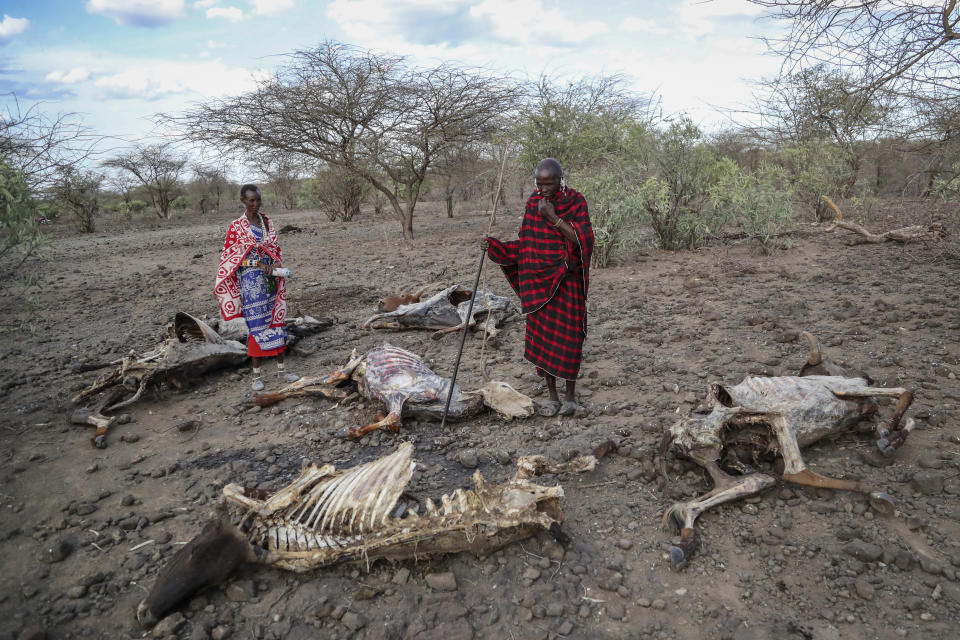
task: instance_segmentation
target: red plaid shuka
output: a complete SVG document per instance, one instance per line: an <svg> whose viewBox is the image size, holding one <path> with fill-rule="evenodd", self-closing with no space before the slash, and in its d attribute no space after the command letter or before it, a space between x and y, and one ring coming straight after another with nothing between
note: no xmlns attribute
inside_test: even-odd
<svg viewBox="0 0 960 640"><path fill-rule="evenodd" d="M577 237L577 243L569 242L556 227L546 222L537 211L542 196L537 192L528 199L518 240L505 242L490 237L488 255L492 261L501 266L510 284L520 298L523 312L526 316L525 358L536 366L539 372L567 380L575 380L580 368L583 341L587 327L586 299L589 281L589 267L594 239L586 201L579 192L564 186L552 200L558 215L573 228Z"/></svg>

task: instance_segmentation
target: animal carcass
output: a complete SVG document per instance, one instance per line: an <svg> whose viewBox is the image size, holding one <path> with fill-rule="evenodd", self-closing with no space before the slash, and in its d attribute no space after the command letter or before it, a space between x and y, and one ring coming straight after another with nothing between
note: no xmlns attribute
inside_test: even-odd
<svg viewBox="0 0 960 640"><path fill-rule="evenodd" d="M152 351L142 354L133 353L117 362L113 370L97 379L91 386L74 397L71 402L77 404L101 391L121 385L131 396L125 400L111 403L107 406L99 405L95 411L81 409L74 413L73 419L74 423L91 424L98 428L91 441L98 448L106 447L105 434L114 418L102 415L130 404L139 399L148 386L166 383L182 389L187 382L211 370L243 364L247 357L247 350L244 344L233 340L225 340L204 322L186 313L178 312L173 323L168 329L169 337Z"/></svg>
<svg viewBox="0 0 960 640"><path fill-rule="evenodd" d="M439 505L427 499L420 514L397 505L411 478L415 465L411 443L403 443L392 455L340 472L331 465L308 465L292 483L269 497L257 498L257 492L232 483L223 488L224 501L237 512L230 522L211 522L202 533L174 555L137 611L138 620L151 625L198 589L226 578L242 562L266 564L300 573L345 560L362 561L367 567L378 558L397 560L468 551L480 556L545 529L558 535L563 516L559 506L563 488L541 486L529 481L535 474L593 470L597 460L591 454L561 464L537 455L519 459L516 476L501 485L487 485L478 470L473 476L474 490L459 490L441 497Z"/></svg>
<svg viewBox="0 0 960 640"><path fill-rule="evenodd" d="M388 329L398 329L415 328L437 330L432 337L437 338L445 334L462 329L466 321L472 291L454 284L424 300L410 304L401 305L393 311L376 314L364 322L363 328ZM498 332L497 327L507 318L516 313L516 308L508 298L496 295L485 289L477 292L477 299L474 304L468 326L479 326L485 329L492 339ZM477 317L483 313L483 320L478 324Z"/></svg>
<svg viewBox="0 0 960 640"><path fill-rule="evenodd" d="M385 343L361 355L355 349L347 364L326 377L303 378L274 393L255 394L253 401L261 407L269 406L289 396L319 394L331 397L342 397L346 394L334 387L350 380L356 381L360 394L386 404L389 412L383 419L365 426L342 429L338 435L352 439L360 438L370 432L383 427L396 432L400 429L402 413L439 419L442 415L450 386L450 379L434 374L416 354ZM533 414L533 401L504 383L493 381L473 392L464 392L456 384L447 415L448 419L461 419L477 414L484 404L506 417L526 417Z"/></svg>
<svg viewBox="0 0 960 640"><path fill-rule="evenodd" d="M801 449L819 440L851 430L860 422L875 416L877 409L876 398L897 398L897 406L887 425L877 422L878 448L887 456L902 445L913 424L912 418L901 428L901 419L913 400L908 389L873 387L866 376L845 377L838 366L822 357L817 343L809 333L803 332L811 346L810 359L798 376L766 377L748 377L736 386L711 383L705 402L665 433L660 452L662 472L664 456L671 447L675 453L691 459L706 469L716 486L712 491L692 501L674 504L664 513L663 524L681 531L681 544L670 548L672 563L678 569L686 565L696 548L694 522L699 515L714 506L759 492L775 483L774 477L753 470L747 465L763 458L783 457L783 480L806 486L856 491L868 496L872 505L881 512L892 512L893 506L889 496L863 482L825 477L809 469L801 457ZM738 476L730 475L724 469L743 474Z"/></svg>
<svg viewBox="0 0 960 640"><path fill-rule="evenodd" d="M113 370L102 376L71 400L76 405L104 390L112 390L93 408L77 409L71 419L74 423L92 425L97 428L91 442L98 448L106 448L105 433L115 418L103 415L136 402L147 387L166 383L180 389L209 371L242 365L247 359L247 334L245 321L222 323L218 320L208 323L183 312L177 312L173 323L167 327L168 338L148 353L138 354L133 352L127 357L109 363L77 365L73 370L80 372L114 366ZM308 316L287 319L288 347L304 336L329 328L333 320L318 320Z"/></svg>

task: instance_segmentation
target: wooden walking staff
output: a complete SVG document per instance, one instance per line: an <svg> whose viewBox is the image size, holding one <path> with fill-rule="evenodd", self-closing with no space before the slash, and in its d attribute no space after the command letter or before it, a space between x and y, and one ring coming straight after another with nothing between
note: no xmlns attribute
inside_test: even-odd
<svg viewBox="0 0 960 640"><path fill-rule="evenodd" d="M472 311L477 293L487 251L482 251L479 265L475 279L469 303L458 352L441 421L441 430L445 425L453 393L466 337L469 327ZM490 234L499 203L502 180L508 153L509 145L509 139L505 144L503 158L497 182L492 210L487 229L486 236Z"/></svg>

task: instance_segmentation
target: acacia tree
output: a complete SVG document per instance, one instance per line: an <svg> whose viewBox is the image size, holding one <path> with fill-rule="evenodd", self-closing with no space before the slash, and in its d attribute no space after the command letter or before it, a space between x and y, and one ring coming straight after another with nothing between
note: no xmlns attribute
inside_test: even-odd
<svg viewBox="0 0 960 640"><path fill-rule="evenodd" d="M0 108L0 226L4 231L0 245L0 275L11 273L36 249L44 243L44 236L36 223L37 211L37 196L52 185L59 168L83 163L94 155L99 139L72 113L51 115L43 111L39 103L24 109L14 94L8 94Z"/></svg>
<svg viewBox="0 0 960 640"><path fill-rule="evenodd" d="M764 40L771 50L784 56L784 74L790 74L807 67L825 63L857 75L859 89L879 89L910 97L923 94L940 101L955 101L960 89L960 6L957 0L863 0L856 2L813 0L748 0L752 3L772 9L771 16L787 23L789 31L784 37Z"/></svg>
<svg viewBox="0 0 960 640"><path fill-rule="evenodd" d="M186 157L173 149L170 143L159 143L150 145L139 145L126 153L117 156L106 161L103 166L128 172L147 190L159 218L169 219L171 203L182 193L181 178L186 169L188 161Z"/></svg>
<svg viewBox="0 0 960 640"><path fill-rule="evenodd" d="M197 204L202 215L210 211L219 211L223 198L230 185L224 168L221 164L196 163L191 167L194 175L193 185L196 189L198 198Z"/></svg>
<svg viewBox="0 0 960 640"><path fill-rule="evenodd" d="M328 41L315 49L290 53L288 64L270 78L260 81L252 92L196 106L183 114L160 117L180 129L187 140L249 154L266 153L296 154L332 166L341 167L370 184L390 203L406 239L413 239L413 215L429 170L446 150L457 145L487 137L499 124L498 117L513 111L519 102L520 89L506 79L445 63L431 69L413 68L403 57L383 55Z"/></svg>
<svg viewBox="0 0 960 640"><path fill-rule="evenodd" d="M897 105L889 94L873 88L857 88L856 77L822 64L761 83L762 94L757 100L756 112L760 117L760 126L753 131L754 136L780 147L795 166L791 172L794 179L808 167L821 169L807 203L815 208L819 220L825 215L826 208L821 198L824 189L835 194L848 194L856 181L865 155L871 146L866 143L875 141L890 130L897 112ZM798 194L807 191L798 187Z"/></svg>
<svg viewBox="0 0 960 640"><path fill-rule="evenodd" d="M104 175L70 166L60 168L48 193L57 205L64 208L73 215L80 231L84 233L91 233L95 231L97 218L101 211L100 198Z"/></svg>

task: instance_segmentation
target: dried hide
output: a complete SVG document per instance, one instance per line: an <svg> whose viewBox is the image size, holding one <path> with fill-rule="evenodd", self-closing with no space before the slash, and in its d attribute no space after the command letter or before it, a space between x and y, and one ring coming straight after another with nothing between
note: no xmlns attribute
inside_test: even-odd
<svg viewBox="0 0 960 640"><path fill-rule="evenodd" d="M901 428L901 419L912 401L912 393L906 389L873 387L866 376L843 377L838 366L822 357L817 343L809 333L803 332L811 345L811 356L798 376L748 377L734 387L713 383L710 387L705 402L671 427L661 443L661 471L664 456L671 447L675 454L689 458L706 469L716 486L713 490L695 500L673 504L663 517L664 527L672 526L681 533L681 543L669 549L674 568L685 567L696 548L694 522L701 513L717 505L754 494L773 485L776 481L772 476L755 471L750 465L780 457L784 463L783 480L801 485L854 491L867 495L877 511L890 513L894 508L888 495L862 482L825 477L810 470L802 459L801 449L817 441L853 430L859 423L874 418L877 412L876 398L896 398L897 406L888 424L876 421L877 445L883 454L890 455L902 445L913 426L911 418Z"/></svg>
<svg viewBox="0 0 960 640"><path fill-rule="evenodd" d="M74 423L92 425L98 428L92 439L97 448L106 448L105 433L115 418L104 415L135 402L140 398L147 387L167 384L181 390L208 372L219 369L240 366L247 360L246 335L246 324L242 321L243 330L241 335L238 323L224 323L225 334L237 336L237 341L221 335L209 324L185 312L178 312L172 324L167 327L168 337L151 351L140 354L133 353L117 361L95 365L81 365L75 370L82 371L112 366L112 370L100 377L72 399L72 404L78 404L102 391L111 390L94 409L78 409L71 418ZM308 335L329 327L333 321L321 321L306 316L289 320L287 326L291 336L290 344L303 335Z"/></svg>
<svg viewBox="0 0 960 640"><path fill-rule="evenodd" d="M201 587L226 578L223 574L243 562L256 562L302 573L345 560L361 561L367 569L377 559L399 560L468 551L480 557L545 529L562 536L559 528L563 515L558 502L564 493L560 486L547 487L531 483L530 478L541 473L592 471L596 463L594 456L585 456L561 464L537 455L519 459L517 475L503 484L488 485L478 471L473 476L474 490L459 489L440 498L439 505L428 499L417 513L397 503L407 487L415 467L412 443L403 443L393 454L347 470L337 470L331 465L310 464L288 486L265 498L254 497L259 493L231 483L222 489L226 504L236 511L231 523L215 523L178 552L160 574L149 596L138 606L137 618L147 625L153 623Z"/></svg>
<svg viewBox="0 0 960 640"><path fill-rule="evenodd" d="M393 311L375 314L361 325L365 328L400 330L410 328L435 330L434 338L462 329L467 319L467 314L472 290L454 285L416 303L400 305ZM508 298L496 295L485 289L479 291L471 313L469 325L485 329L491 338L497 335L499 326L508 318L517 313L517 309ZM482 315L482 319L478 323L477 315Z"/></svg>
<svg viewBox="0 0 960 640"><path fill-rule="evenodd" d="M350 380L356 382L358 391L366 397L379 401L387 406L389 412L382 420L360 427L344 428L339 435L352 439L357 439L381 427L399 432L402 415L406 414L437 419L441 419L450 385L450 379L434 374L416 354L385 343L361 355L355 350L346 366L325 377L304 378L274 393L256 394L253 401L260 406L269 406L289 396L319 394L329 397L342 397L347 394L334 387ZM503 414L518 417L532 415L532 400L503 383L489 383L476 392L465 393L456 384L447 417L454 420L466 418L478 413L484 404Z"/></svg>

